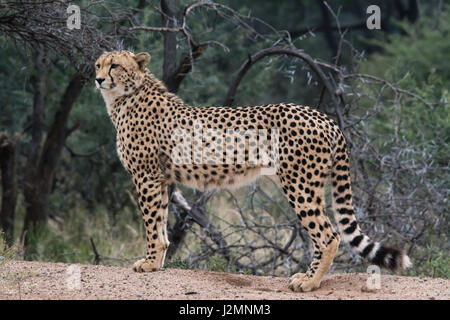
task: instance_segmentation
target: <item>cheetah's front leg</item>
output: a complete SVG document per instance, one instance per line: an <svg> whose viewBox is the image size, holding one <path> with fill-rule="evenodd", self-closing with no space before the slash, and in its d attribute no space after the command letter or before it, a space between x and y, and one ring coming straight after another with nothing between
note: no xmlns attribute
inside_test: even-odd
<svg viewBox="0 0 450 320"><path fill-rule="evenodd" d="M167 185L160 182L159 178L155 178L147 176L140 180L142 181L137 181L136 185L139 195L139 202L146 230L147 247L145 259L141 259L135 263L133 269L138 272L147 272L159 270L164 267L164 262L169 243L167 236L167 218L168 196Z"/></svg>

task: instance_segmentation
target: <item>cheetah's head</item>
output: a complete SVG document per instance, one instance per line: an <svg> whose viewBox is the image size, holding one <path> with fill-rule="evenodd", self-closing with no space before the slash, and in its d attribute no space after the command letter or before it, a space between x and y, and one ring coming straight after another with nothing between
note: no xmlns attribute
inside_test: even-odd
<svg viewBox="0 0 450 320"><path fill-rule="evenodd" d="M150 61L150 56L147 52L137 54L127 51L113 51L103 53L97 60L95 64L96 76L95 84L97 88L101 90L103 96L107 96L114 98L133 92L136 88L140 86L144 77L146 70L146 66Z"/></svg>

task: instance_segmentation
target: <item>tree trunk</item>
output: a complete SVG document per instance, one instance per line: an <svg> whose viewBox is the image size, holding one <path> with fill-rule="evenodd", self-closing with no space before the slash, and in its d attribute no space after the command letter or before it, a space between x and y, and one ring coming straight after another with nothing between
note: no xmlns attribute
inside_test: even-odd
<svg viewBox="0 0 450 320"><path fill-rule="evenodd" d="M163 73L163 80L167 87L170 92L176 92L177 87L174 80L174 75L176 71L177 67L177 57L176 38L177 34L174 32L163 32L164 40L164 50ZM177 24L176 22L176 18L177 0L161 0L162 20L164 26L170 28L176 28Z"/></svg>
<svg viewBox="0 0 450 320"><path fill-rule="evenodd" d="M45 224L48 216L48 200L51 190L55 167L60 157L64 143L67 137L74 129L67 129L67 123L71 109L76 99L80 94L86 80L80 75L75 75L72 79L66 89L60 101L60 107L56 114L53 124L41 149L38 161L33 169L33 173L26 182L26 186L27 190L24 194L27 206L25 219L22 234L25 235L25 245L27 245L27 238L26 233L30 228Z"/></svg>
<svg viewBox="0 0 450 320"><path fill-rule="evenodd" d="M329 9L327 7L321 0L319 3L322 17L322 21L325 39L331 52L334 53L337 51L337 45L336 40L333 35L333 30L331 25Z"/></svg>
<svg viewBox="0 0 450 320"><path fill-rule="evenodd" d="M40 187L38 182L39 177L38 166L41 149L44 126L44 108L45 104L44 100L47 77L46 67L44 62L45 54L41 48L37 48L34 57L34 72L30 78L30 80L33 90L33 110L31 122L31 140L29 145L25 170L23 189L27 214L25 218L26 224L25 222L24 231L28 229L29 222L26 220L30 218L28 212L29 209L37 207L40 200ZM37 214L33 214L33 220L38 221L43 219L37 215Z"/></svg>
<svg viewBox="0 0 450 320"><path fill-rule="evenodd" d="M5 239L8 245L12 244L14 237L14 221L15 209L17 198L16 171L16 143L5 134L1 134L0 137L0 164L2 187L2 201L0 215L0 228L5 234Z"/></svg>
<svg viewBox="0 0 450 320"><path fill-rule="evenodd" d="M172 226L168 227L168 232L170 243L168 250L166 254L169 260L171 259L177 251L180 246L184 241L187 231L186 224L187 226L187 218L190 212L179 206L175 204L172 207L172 211L175 217L175 221Z"/></svg>
<svg viewBox="0 0 450 320"><path fill-rule="evenodd" d="M420 15L419 3L418 0L409 0L408 18L410 22L414 23L419 19Z"/></svg>
<svg viewBox="0 0 450 320"><path fill-rule="evenodd" d="M178 87L175 80L176 67L177 63L176 56L177 56L176 37L176 33L170 32L163 32L164 42L164 49L163 72L163 80L169 91L174 93L177 91ZM168 226L169 239L171 243L168 250L168 257L171 258L183 241L186 233L186 226L184 221L188 212L181 209L181 215L175 215L176 221L172 227ZM161 0L161 12L162 22L165 27L174 28L176 27L176 18L177 0ZM171 184L168 189L169 195L169 199L171 199L172 193L175 188L175 184Z"/></svg>

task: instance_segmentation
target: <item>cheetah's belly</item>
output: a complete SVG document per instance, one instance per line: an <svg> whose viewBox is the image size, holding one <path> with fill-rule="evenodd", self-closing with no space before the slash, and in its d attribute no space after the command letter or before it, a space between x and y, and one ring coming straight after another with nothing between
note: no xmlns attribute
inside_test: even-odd
<svg viewBox="0 0 450 320"><path fill-rule="evenodd" d="M261 175L266 173L260 166L244 167L237 168L234 166L229 166L224 169L219 166L213 167L206 165L198 167L195 172L192 166L187 166L184 169L175 167L170 175L172 181L200 190L205 190L217 188L236 188L250 183L257 179Z"/></svg>

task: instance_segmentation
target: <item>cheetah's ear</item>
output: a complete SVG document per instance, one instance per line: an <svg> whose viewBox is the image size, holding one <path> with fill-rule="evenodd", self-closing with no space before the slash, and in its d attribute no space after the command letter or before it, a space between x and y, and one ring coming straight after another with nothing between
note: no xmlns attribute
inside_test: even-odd
<svg viewBox="0 0 450 320"><path fill-rule="evenodd" d="M145 52L141 52L143 53L136 54L134 57L134 58L138 65L140 70L143 71L144 71L145 68L150 61L151 59L150 54Z"/></svg>

